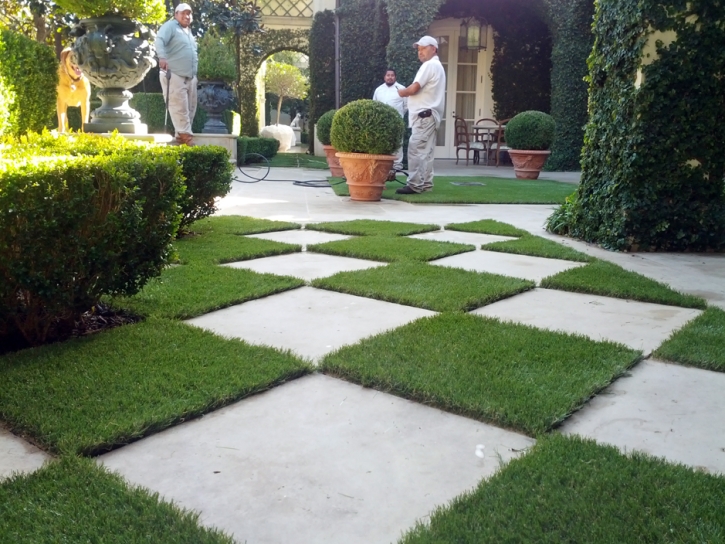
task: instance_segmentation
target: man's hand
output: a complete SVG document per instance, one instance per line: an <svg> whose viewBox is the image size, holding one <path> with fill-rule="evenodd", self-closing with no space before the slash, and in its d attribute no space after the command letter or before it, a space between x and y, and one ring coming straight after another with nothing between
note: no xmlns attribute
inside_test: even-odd
<svg viewBox="0 0 725 544"><path fill-rule="evenodd" d="M165 71L168 69L168 65L167 60L163 58L159 58L159 67L160 69Z"/></svg>
<svg viewBox="0 0 725 544"><path fill-rule="evenodd" d="M421 86L418 82L414 82L409 86L405 88L398 90L399 96L405 98L413 95L419 92L421 88Z"/></svg>

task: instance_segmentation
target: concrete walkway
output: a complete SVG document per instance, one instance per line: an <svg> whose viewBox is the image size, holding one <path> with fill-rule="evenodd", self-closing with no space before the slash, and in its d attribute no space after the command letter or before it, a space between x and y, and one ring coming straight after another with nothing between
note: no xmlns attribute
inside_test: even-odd
<svg viewBox="0 0 725 544"><path fill-rule="evenodd" d="M149 437L101 457L98 461L127 478L201 514L201 522L228 531L238 542L373 543L394 542L418 520L425 520L430 511L474 486L535 442L526 436L315 373ZM300 169L271 169L269 180L254 184L235 183L231 193L220 202L219 213L305 223L367 219L444 224L491 218L543 235L706 299L725 309L725 256L708 254L617 254L545 233L542 225L554 206L526 205L418 205L401 202L358 203L335 196L331 189L292 185L291 180L321 180L326 172ZM567 421L561 432L581 434L628 450L637 449L713 473L725 473L725 374L667 364L648 358ZM404 324L435 312L306 287L197 317L188 323L251 342L289 349L315 362L338 347ZM623 343L649 353L700 311L556 291L539 288L478 309L475 313ZM489 271L540 281L541 277L580 263L485 252L479 248L492 237L442 231L420 236L477 244L477 251L439 260L433 264ZM346 270L364 269L381 263L304 252L231 264L255 270L293 275L308 280ZM0 434L0 470L32 470L43 456L8 434ZM437 175L514 175L510 168L460 167L449 161L436 164ZM307 244L344 237L304 230L263 234L258 237ZM576 183L578 175L548 173L545 177Z"/></svg>

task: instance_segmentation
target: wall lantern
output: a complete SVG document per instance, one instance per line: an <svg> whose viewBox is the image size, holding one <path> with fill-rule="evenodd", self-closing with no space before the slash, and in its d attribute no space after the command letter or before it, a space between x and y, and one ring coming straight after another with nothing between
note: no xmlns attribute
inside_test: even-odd
<svg viewBox="0 0 725 544"><path fill-rule="evenodd" d="M484 20L480 20L474 17L463 20L461 24L460 37L460 47L464 49L473 50L485 50L487 46L488 23Z"/></svg>

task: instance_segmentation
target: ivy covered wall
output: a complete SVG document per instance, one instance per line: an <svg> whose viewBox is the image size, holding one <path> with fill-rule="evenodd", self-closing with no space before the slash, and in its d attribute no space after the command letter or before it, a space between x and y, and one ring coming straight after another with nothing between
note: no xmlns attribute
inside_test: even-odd
<svg viewBox="0 0 725 544"><path fill-rule="evenodd" d="M238 90L238 95L240 102L242 121L242 134L248 136L258 136L258 128L257 87L256 76L263 62L271 55L278 52L287 50L303 53L309 56L309 30L296 30L284 29L282 30L269 30L264 33L250 33L242 36L241 79L242 84Z"/></svg>
<svg viewBox="0 0 725 544"><path fill-rule="evenodd" d="M568 171L580 169L581 149L583 145L584 127L588 119L587 104L588 94L585 79L588 71L587 59L593 47L594 37L591 27L594 11L594 0L545 0L547 8L546 14L553 37L551 84L551 101L550 112L557 122L556 137L545 169L552 171Z"/></svg>
<svg viewBox="0 0 725 544"><path fill-rule="evenodd" d="M636 3L620 0L598 0L594 27L595 45L589 61L590 118L585 131L585 145L582 158L582 180L576 198L555 215L562 232L618 250L720 250L725 248L725 124L721 121L725 106L725 50L725 3L708 0L642 0Z"/></svg>

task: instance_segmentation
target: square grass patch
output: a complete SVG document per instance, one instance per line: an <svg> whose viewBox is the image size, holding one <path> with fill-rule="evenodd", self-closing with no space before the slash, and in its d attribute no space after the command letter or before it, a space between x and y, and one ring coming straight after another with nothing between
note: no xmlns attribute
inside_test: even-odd
<svg viewBox="0 0 725 544"><path fill-rule="evenodd" d="M363 236L373 236L377 235L386 236L405 236L440 230L439 225L425 224L360 219L351 221L312 223L306 226L307 230L321 231L346 235Z"/></svg>
<svg viewBox="0 0 725 544"><path fill-rule="evenodd" d="M201 264L212 265L292 253L301 251L301 246L297 244L290 244L213 230L205 233L189 235L174 242L174 249L177 253L179 261L183 264Z"/></svg>
<svg viewBox="0 0 725 544"><path fill-rule="evenodd" d="M404 183L388 182L382 196L386 199L399 200L416 203L459 204L564 204L566 197L574 192L576 187L570 183L542 180L526 180L486 177L436 176L433 181L434 185L433 190L419 194L411 195L396 194L396 189L403 187ZM333 189L338 196L349 196L349 191L346 184L333 185ZM482 183L485 185L453 185L453 183L472 183L470 182Z"/></svg>
<svg viewBox="0 0 725 544"><path fill-rule="evenodd" d="M117 475L110 473L89 459L67 457L50 464L30 475L19 475L0 483L0 541L5 543L26 544L87 543L122 544L146 543L163 544L233 544L233 539L214 529L199 526L198 514L183 510L138 487L132 487Z"/></svg>
<svg viewBox="0 0 725 544"><path fill-rule="evenodd" d="M228 215L211 217L199 220L193 223L190 230L198 234L218 233L227 234L245 235L279 231L300 229L301 225L296 223L261 219L246 216Z"/></svg>
<svg viewBox="0 0 725 544"><path fill-rule="evenodd" d="M408 260L428 261L475 250L475 245L425 240L395 236L364 236L319 244L307 245L307 251L384 262L392 262Z"/></svg>
<svg viewBox="0 0 725 544"><path fill-rule="evenodd" d="M615 447L598 445L592 440L555 435L540 440L524 457L512 461L489 480L435 511L427 524L420 523L400 539L399 544L469 544L513 542L546 544L579 543L613 544L722 542L725 534L725 516L722 509L725 499L725 478L696 472L680 465L672 465L641 453L623 455Z"/></svg>
<svg viewBox="0 0 725 544"><path fill-rule="evenodd" d="M525 236L530 234L526 231L515 227L509 224L490 219L485 219L476 221L463 223L454 223L446 225L445 228L447 230L476 233L494 235L517 237Z"/></svg>
<svg viewBox="0 0 725 544"><path fill-rule="evenodd" d="M590 262L595 259L583 253L553 241L537 236L526 234L515 240L502 241L486 244L481 247L485 250L540 257L567 260L581 262Z"/></svg>
<svg viewBox="0 0 725 544"><path fill-rule="evenodd" d="M281 292L304 285L304 281L293 277L259 273L244 269L239 269L223 266L181 265L165 269L160 276L149 281L140 292L131 297L117 297L110 299L113 306L126 309L137 315L162 317L172 319L187 319L247 301Z"/></svg>
<svg viewBox="0 0 725 544"><path fill-rule="evenodd" d="M434 266L418 262L400 262L381 267L360 271L342 272L326 278L316 280L311 284L315 287L427 309L440 312L451 311L469 311L533 288L536 283L494 274L473 272L460 269Z"/></svg>
<svg viewBox="0 0 725 544"><path fill-rule="evenodd" d="M93 455L125 444L310 372L310 365L293 355L270 348L250 345L238 340L224 339L209 332L177 322L152 318L144 322L121 327L92 336L21 351L0 357L0 416L14 431L28 436L41 447L53 452Z"/></svg>
<svg viewBox="0 0 725 544"><path fill-rule="evenodd" d="M653 354L654 358L716 371L725 372L725 311L718 308L710 307L702 314L675 333L661 346Z"/></svg>
<svg viewBox="0 0 725 544"><path fill-rule="evenodd" d="M593 341L582 336L540 330L524 325L501 322L468 314L446 313L430 318L423 318L389 332L366 339L356 345L341 348L325 357L321 366L324 372L416 401L535 436L559 424L588 399L639 360L641 353L619 344Z"/></svg>
<svg viewBox="0 0 725 544"><path fill-rule="evenodd" d="M304 153L278 153L269 160L269 167L283 167L306 168L324 170L329 170L329 167L325 158L308 155Z"/></svg>
<svg viewBox="0 0 725 544"><path fill-rule="evenodd" d="M634 272L628 271L617 265L606 261L596 259L590 264L565 271L543 279L540 287L576 292L682 307L702 309L706 308L706 302L702 298L677 292L666 285Z"/></svg>

